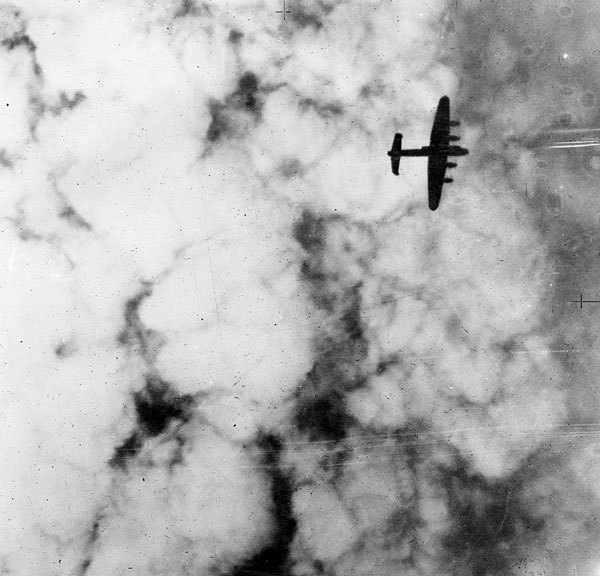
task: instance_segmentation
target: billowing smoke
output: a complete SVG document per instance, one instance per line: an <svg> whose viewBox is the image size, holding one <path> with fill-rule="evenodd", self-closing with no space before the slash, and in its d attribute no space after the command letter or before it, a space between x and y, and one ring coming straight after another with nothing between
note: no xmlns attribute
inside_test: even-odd
<svg viewBox="0 0 600 576"><path fill-rule="evenodd" d="M396 1L389 2L114 2L17 3L0 7L0 126L2 301L0 346L3 420L0 562L2 573L18 575L250 575L599 575L600 470L596 337L597 293L600 156L594 143L599 113L600 78L595 73L597 7L591 2ZM403 158L400 178L391 176L386 151L396 130L411 148L427 144L437 101L448 93L468 156L460 159L437 212L427 210L425 160ZM587 139L584 147L555 145Z"/></svg>

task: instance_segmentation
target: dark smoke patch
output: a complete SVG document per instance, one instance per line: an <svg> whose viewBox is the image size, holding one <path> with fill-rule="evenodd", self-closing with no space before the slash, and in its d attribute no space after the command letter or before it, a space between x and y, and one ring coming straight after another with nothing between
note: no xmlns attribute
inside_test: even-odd
<svg viewBox="0 0 600 576"><path fill-rule="evenodd" d="M335 295L327 293L327 284L331 277L323 266L322 260L326 244L326 233L327 227L325 219L314 215L306 210L299 221L294 225L293 237L308 254L301 264L300 272L303 280L307 283L313 299L320 308L329 311L333 311L335 304Z"/></svg>
<svg viewBox="0 0 600 576"><path fill-rule="evenodd" d="M353 286L348 299L350 303L346 311L341 318L341 322L344 332L349 342L358 343L361 350L356 359L357 361L363 357L367 349L359 345L366 342L360 317L361 310L360 303L360 284Z"/></svg>
<svg viewBox="0 0 600 576"><path fill-rule="evenodd" d="M192 397L188 395L178 395L174 393L166 382L155 376L146 376L146 388L134 394L134 403L137 413L138 423L144 432L150 436L156 436L164 432L173 421L184 422L188 421L193 403Z"/></svg>
<svg viewBox="0 0 600 576"><path fill-rule="evenodd" d="M317 345L321 351L312 368L298 388L295 396L294 427L312 440L326 440L338 442L345 438L349 427L355 424L355 419L349 414L346 404L346 393L365 385L366 376L361 372L361 366L368 353L368 345L361 319L361 285L348 278L344 272L344 258L351 262L357 257L351 245L338 240L344 235L338 230L332 231L332 245L328 246L328 232L331 226L345 225L341 217L323 218L306 211L294 227L293 236L306 253L301 269L301 276L315 304L328 314L328 327L326 335L317 336Z"/></svg>
<svg viewBox="0 0 600 576"><path fill-rule="evenodd" d="M292 543L296 533L297 524L293 516L292 499L293 490L291 478L280 467L281 454L283 447L283 442L277 435L261 433L256 441L256 445L262 455L262 463L271 479L271 498L273 510L272 516L274 524L272 541L265 548L236 568L231 572L229 576L247 576L253 574L287 574L290 566L289 556Z"/></svg>
<svg viewBox="0 0 600 576"><path fill-rule="evenodd" d="M94 549L101 535L101 525L104 519L102 514L98 513L95 517L86 539L85 548L85 556L82 562L78 573L84 575L93 562L93 555Z"/></svg>
<svg viewBox="0 0 600 576"><path fill-rule="evenodd" d="M86 96L82 91L77 91L71 96L67 95L65 92L61 92L60 96L59 107L60 109L64 109L71 110L76 107L88 98Z"/></svg>
<svg viewBox="0 0 600 576"><path fill-rule="evenodd" d="M74 228L87 230L91 230L91 225L70 205L65 205L61 212L59 213L59 217L69 222Z"/></svg>
<svg viewBox="0 0 600 576"><path fill-rule="evenodd" d="M26 33L22 33L13 36L2 40L1 44L10 51L16 48L21 47L25 47L28 51L32 52L36 52L36 45Z"/></svg>
<svg viewBox="0 0 600 576"><path fill-rule="evenodd" d="M311 370L306 376L295 394L295 407L293 419L294 426L302 433L307 434L310 440L331 440L337 442L345 438L348 427L354 423L354 419L348 414L346 406L346 392L365 383L357 371L357 367L363 359L367 350L360 325L355 319L355 314L350 312L346 327L352 332L348 333L340 332L339 339L325 339L322 344L324 349Z"/></svg>
<svg viewBox="0 0 600 576"><path fill-rule="evenodd" d="M339 442L347 436L347 429L352 420L347 414L344 397L340 391L321 392L313 396L301 393L298 399L294 419L295 425L300 432L307 434L311 441L328 440Z"/></svg>
<svg viewBox="0 0 600 576"><path fill-rule="evenodd" d="M335 300L335 296L327 293L326 288L326 284L331 279L329 275L322 271L318 261L313 258L306 260L302 263L300 271L303 279L308 282L313 293L313 299L319 308L328 311L333 311Z"/></svg>
<svg viewBox="0 0 600 576"><path fill-rule="evenodd" d="M72 339L64 339L54 347L54 352L57 358L62 359L69 357L73 355L77 349L76 340Z"/></svg>
<svg viewBox="0 0 600 576"><path fill-rule="evenodd" d="M314 253L323 250L325 244L324 240L326 227L324 218L315 216L308 211L304 211L300 220L295 224L293 232L294 238L304 250L310 253Z"/></svg>
<svg viewBox="0 0 600 576"><path fill-rule="evenodd" d="M243 33L235 29L232 29L229 34L228 37L229 42L233 44L239 44L244 35L243 34Z"/></svg>
<svg viewBox="0 0 600 576"><path fill-rule="evenodd" d="M321 102L312 98L307 98L299 101L298 105L300 109L305 110L311 109L316 111L321 117L328 119L338 117L343 114L344 110L343 106L336 102Z"/></svg>
<svg viewBox="0 0 600 576"><path fill-rule="evenodd" d="M298 176L299 173L303 175L303 167L300 161L296 158L284 160L278 167L278 171L284 179L290 179Z"/></svg>
<svg viewBox="0 0 600 576"><path fill-rule="evenodd" d="M311 28L316 32L321 31L327 18L334 8L330 3L319 0L311 0L310 2L302 1L298 1L294 3L290 10L290 14L287 16L295 26L301 29Z"/></svg>
<svg viewBox="0 0 600 576"><path fill-rule="evenodd" d="M324 27L322 19L317 14L313 13L300 9L294 11L291 18L293 23L302 29L312 27L315 31L319 31Z"/></svg>
<svg viewBox="0 0 600 576"><path fill-rule="evenodd" d="M117 340L120 346L127 346L130 350L139 354L147 360L152 360L154 354L159 344L159 339L156 333L152 330L146 328L141 321L139 317L139 309L144 300L152 294L152 287L150 283L145 282L137 295L129 299L125 304L124 317L124 327L118 335Z"/></svg>
<svg viewBox="0 0 600 576"><path fill-rule="evenodd" d="M213 143L227 135L230 129L229 121L226 115L224 105L215 101L211 101L209 104L209 112L211 117L211 121L206 135L208 142Z"/></svg>
<svg viewBox="0 0 600 576"><path fill-rule="evenodd" d="M213 101L209 102L209 111L211 119L206 137L209 143L213 143L230 136L240 131L243 124L241 118L249 116L255 121L260 120L263 106L263 102L259 93L260 89L258 76L252 72L246 72L239 79L235 90L226 98L225 102Z"/></svg>
<svg viewBox="0 0 600 576"><path fill-rule="evenodd" d="M199 13L198 8L196 4L193 0L181 0L177 9L173 14L173 18L184 18L191 15L191 16L195 15Z"/></svg>
<svg viewBox="0 0 600 576"><path fill-rule="evenodd" d="M329 440L337 442L345 438L348 428L355 423L354 418L349 415L346 405L346 393L365 384L364 377L356 370L367 353L367 345L363 337L361 328L353 321L350 326L353 331L351 335L341 333L339 339L322 343L326 349L319 357L297 390L295 397L296 402L293 421L296 428L301 432L308 435L310 440Z"/></svg>
<svg viewBox="0 0 600 576"><path fill-rule="evenodd" d="M262 109L262 104L257 96L259 84L258 82L258 78L253 72L247 72L240 78L236 91L231 95L229 103L235 108L243 109L254 115L259 115Z"/></svg>
<svg viewBox="0 0 600 576"><path fill-rule="evenodd" d="M503 576L508 573L524 543L541 536L546 522L531 515L529 508L521 503L520 491L521 487L513 477L503 481L491 481L478 474L471 473L464 465L460 464L450 469L440 470L439 482L446 494L448 508L452 513L452 526L443 540L443 549L446 562L453 568L451 573L463 576Z"/></svg>
<svg viewBox="0 0 600 576"><path fill-rule="evenodd" d="M125 470L129 461L137 455L142 445L142 441L138 433L134 432L127 438L124 441L121 445L116 448L113 456L109 462L109 465L113 468Z"/></svg>

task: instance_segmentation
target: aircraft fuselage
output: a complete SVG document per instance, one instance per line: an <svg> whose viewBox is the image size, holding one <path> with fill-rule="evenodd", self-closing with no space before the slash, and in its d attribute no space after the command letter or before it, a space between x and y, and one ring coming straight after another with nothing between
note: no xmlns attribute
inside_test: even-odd
<svg viewBox="0 0 600 576"><path fill-rule="evenodd" d="M462 156L468 154L469 151L459 146L437 147L425 146L418 149L402 149L399 155L402 156L410 156L414 157L425 156Z"/></svg>

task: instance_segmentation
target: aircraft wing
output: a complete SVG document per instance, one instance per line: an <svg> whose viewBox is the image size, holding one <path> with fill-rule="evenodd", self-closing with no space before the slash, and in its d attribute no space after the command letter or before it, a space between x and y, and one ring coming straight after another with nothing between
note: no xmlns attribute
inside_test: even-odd
<svg viewBox="0 0 600 576"><path fill-rule="evenodd" d="M433 155L429 157L428 164L428 196L429 208L433 211L437 209L440 203L445 174L447 166L447 155Z"/></svg>
<svg viewBox="0 0 600 576"><path fill-rule="evenodd" d="M434 148L445 147L449 146L450 126L450 102L448 96L443 96L439 101L430 137L430 146Z"/></svg>

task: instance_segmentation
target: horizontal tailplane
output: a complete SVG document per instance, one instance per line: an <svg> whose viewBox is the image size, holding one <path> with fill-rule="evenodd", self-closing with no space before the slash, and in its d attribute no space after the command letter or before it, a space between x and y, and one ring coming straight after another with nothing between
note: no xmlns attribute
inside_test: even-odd
<svg viewBox="0 0 600 576"><path fill-rule="evenodd" d="M455 135L450 135L449 137L449 141L459 141L460 139L460 137Z"/></svg>
<svg viewBox="0 0 600 576"><path fill-rule="evenodd" d="M455 127L460 125L460 122L455 120L450 120L449 125Z"/></svg>
<svg viewBox="0 0 600 576"><path fill-rule="evenodd" d="M402 154L402 133L396 133L393 140L392 149L389 151L387 153L391 160L391 167L393 175L399 175L400 158Z"/></svg>
<svg viewBox="0 0 600 576"><path fill-rule="evenodd" d="M446 176L443 180L444 183L452 183L454 180L452 178L448 178Z"/></svg>
<svg viewBox="0 0 600 576"><path fill-rule="evenodd" d="M457 164L453 162L447 162L446 165L447 168L453 168L457 167Z"/></svg>

